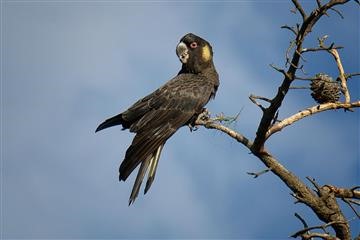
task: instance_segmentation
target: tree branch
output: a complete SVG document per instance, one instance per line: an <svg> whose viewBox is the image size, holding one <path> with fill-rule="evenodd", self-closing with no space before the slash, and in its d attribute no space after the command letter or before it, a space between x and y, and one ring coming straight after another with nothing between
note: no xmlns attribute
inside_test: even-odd
<svg viewBox="0 0 360 240"><path fill-rule="evenodd" d="M318 217L323 221L327 223L335 221L338 222L333 224L334 229L338 237L342 239L350 239L349 226L338 205L336 202L335 193L328 187L319 187L318 194L317 195L294 174L288 170L275 158L267 151L264 148L263 151L259 152L252 151L253 154L259 158L267 168L282 180L300 201L312 208ZM200 115L195 122L196 125L200 125L210 129L215 129L223 132L242 144L249 149L252 150L254 143L243 135L221 124L214 119Z"/></svg>
<svg viewBox="0 0 360 240"><path fill-rule="evenodd" d="M274 125L267 131L266 135L266 139L270 137L273 134L280 131L284 128L304 118L324 111L338 109L347 109L360 107L360 101L355 101L357 102L349 103L326 103L307 108L285 119Z"/></svg>
<svg viewBox="0 0 360 240"><path fill-rule="evenodd" d="M328 51L334 58L336 62L338 68L339 74L339 78L341 81L341 90L344 95L345 99L345 103L349 103L350 101L350 95L347 86L347 80L345 72L340 58L339 54L337 50L332 48L333 49L328 50Z"/></svg>
<svg viewBox="0 0 360 240"><path fill-rule="evenodd" d="M325 185L329 188L335 193L335 197L340 198L351 198L360 199L360 190L356 190L359 189L360 189L360 186L357 186L350 189L337 187L335 186L329 185Z"/></svg>
<svg viewBox="0 0 360 240"><path fill-rule="evenodd" d="M312 52L323 51L327 51L331 49L342 49L344 48L341 46L331 46L331 48L330 47L328 48L321 47L311 48L303 48L301 51L301 53Z"/></svg>
<svg viewBox="0 0 360 240"><path fill-rule="evenodd" d="M356 76L360 76L360 73L353 73L349 74L346 74L346 79L352 78L352 77Z"/></svg>
<svg viewBox="0 0 360 240"><path fill-rule="evenodd" d="M246 147L250 149L253 143L247 138L243 135L233 130L232 129L221 124L217 120L213 118L209 118L205 119L200 116L199 116L195 122L196 125L204 126L205 128L210 129L215 129L227 134L229 136L245 146Z"/></svg>
<svg viewBox="0 0 360 240"><path fill-rule="evenodd" d="M307 17L306 14L299 2L296 0L292 0L292 1L296 8L300 13L304 21Z"/></svg>
<svg viewBox="0 0 360 240"><path fill-rule="evenodd" d="M284 99L295 76L301 56L302 44L307 34L311 31L313 27L316 23L328 10L336 5L343 4L350 0L330 0L328 3L317 8L307 17L303 14L303 22L298 33L296 37L296 47L291 60L290 65L284 77L284 79L281 85L278 89L276 96L272 100L270 106L263 111L263 115L256 133L256 138L255 138L252 151L259 152L263 150L266 139L266 135L269 128L276 113L280 107ZM299 5L297 1L293 0L294 4L301 13L301 11L298 6Z"/></svg>
<svg viewBox="0 0 360 240"><path fill-rule="evenodd" d="M328 234L324 235L325 234L318 235L318 233L315 235L312 234L316 234L314 233L307 233L310 231L316 229L322 229L324 230L330 226L341 223L342 222L335 221L334 221L321 225L310 227L306 227L303 229L297 232L290 236L291 237L295 238L299 236L303 236L305 234L312 235L313 238L314 237L321 237L324 239L330 239L334 240L334 237L333 237ZM308 237L307 239L309 239Z"/></svg>
<svg viewBox="0 0 360 240"><path fill-rule="evenodd" d="M327 103L318 105L305 109L298 113L279 122L277 120L277 115L284 99L290 88L293 81L297 78L296 73L298 69L302 70L303 68L299 66L302 59L301 54L305 52L320 51L326 50L333 54L339 70L341 80L346 86L346 79L354 75L346 75L342 66L337 50L342 47L334 47L333 44L327 49L320 45L320 48L311 48L303 49L302 46L305 38L319 19L335 6L349 2L351 0L329 0L326 4L322 4L320 0L316 1L318 7L307 16L303 8L297 0L291 0L302 17L302 24L299 23L296 31L286 25L283 27L291 31L297 36L288 49L286 55L287 59L286 63L287 70L270 65L277 71L283 74L283 80L275 96L271 99L251 95L250 99L263 110L263 114L257 129L254 141L250 140L240 133L222 124L217 118L203 117L199 116L195 123L209 129L214 129L223 132L243 145L247 148L273 173L282 180L285 185L292 191L292 195L301 202L310 207L321 221L325 222L324 225L308 228L305 222L303 230L297 232L296 236L300 236L304 239L310 239L316 237L324 239L336 239L349 240L351 237L349 224L342 212L337 202L337 198L345 199L356 200L359 192L355 187L350 193L344 189L326 185L321 187L312 179L308 178L314 185L317 191L314 191L306 185L303 181L290 171L283 166L265 147L265 142L270 136L297 121L314 114L328 110L341 108L346 109L360 107L360 101L350 103L350 96L345 98L345 103ZM311 233L310 230L319 228L324 229L330 226L333 228L336 234L336 238L326 233ZM271 103L268 107L264 107L257 102L258 99ZM292 56L290 61L290 51L293 51ZM346 87L344 94L348 91Z"/></svg>

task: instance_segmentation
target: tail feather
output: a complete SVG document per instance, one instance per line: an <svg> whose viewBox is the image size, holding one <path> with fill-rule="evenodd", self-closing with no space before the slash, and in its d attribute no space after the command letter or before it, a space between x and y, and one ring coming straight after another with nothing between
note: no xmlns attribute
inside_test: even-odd
<svg viewBox="0 0 360 240"><path fill-rule="evenodd" d="M129 205L133 203L138 195L140 188L141 185L147 171L148 171L148 178L147 180L145 189L144 194L148 191L155 177L156 170L161 151L163 147L161 144L153 154L148 156L145 160L142 161L134 184L132 190L129 200Z"/></svg>
<svg viewBox="0 0 360 240"><path fill-rule="evenodd" d="M118 125L120 125L124 123L124 119L122 118L122 114L119 114L106 120L98 126L96 130L94 131L97 132L103 130L103 129Z"/></svg>
<svg viewBox="0 0 360 240"><path fill-rule="evenodd" d="M140 187L144 177L149 165L150 161L150 157L147 158L147 159L142 162L139 170L133 187L132 190L129 200L129 205L134 202L136 198L138 195Z"/></svg>
<svg viewBox="0 0 360 240"><path fill-rule="evenodd" d="M160 158L161 150L162 152L163 145L160 145L151 159L149 169L148 177L144 191L144 193L145 195L150 188L154 180L157 168L158 163Z"/></svg>
<svg viewBox="0 0 360 240"><path fill-rule="evenodd" d="M125 158L121 164L119 170L120 175L119 176L119 180L125 181L134 169L143 161L149 156L156 154L157 149L162 145L164 145L168 137L169 136L163 135L152 139L148 139L148 135L143 136L142 134L137 134L133 140L132 145L126 150Z"/></svg>

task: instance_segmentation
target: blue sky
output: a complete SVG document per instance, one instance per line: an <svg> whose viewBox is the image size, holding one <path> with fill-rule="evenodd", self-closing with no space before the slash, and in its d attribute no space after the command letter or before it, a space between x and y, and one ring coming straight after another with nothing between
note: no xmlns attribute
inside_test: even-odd
<svg viewBox="0 0 360 240"><path fill-rule="evenodd" d="M292 36L290 32L280 29L281 25L295 23L300 17L289 12L292 7L290 1L274 1L183 2L171 1L1 1L2 70L1 75L1 201L1 233L3 238L224 238L251 239L284 239L302 227L293 214L297 212L307 219L309 224L319 224L318 220L308 208L294 203L289 190L273 174L266 174L257 179L250 178L245 172L262 170L264 166L242 146L221 133L201 128L191 134L187 128L181 129L167 142L160 161L155 182L147 195L140 195L133 206L127 207L128 199L135 176L131 176L127 182L118 182L118 167L133 136L117 127L95 134L94 130L101 121L126 109L136 100L154 90L175 75L181 67L175 53L175 46L184 34L192 32L207 39L213 46L215 64L220 75L221 84L215 100L208 104L210 112L234 115L242 109L239 121L231 126L250 138L254 137L261 113L248 99L250 93L272 97L283 78L269 67L270 62L283 67L285 51ZM288 169L303 179L307 176L315 177L320 184L332 184L345 187L359 185L359 111L351 113L338 110L317 115L301 121L273 136L268 143L268 148ZM316 37L329 34L329 41L346 47L340 52L346 72L359 72L359 10L354 2L340 8L346 19L340 19L335 12L321 20L305 43L306 47L316 46ZM287 96L279 115L283 118L314 104L307 90L292 90ZM336 66L328 54L306 54L305 70L311 76L322 71L336 78ZM352 99L359 99L359 81L355 78L349 81ZM352 220L353 233L360 232L359 221ZM344 212L348 218L353 218L354 214L345 205ZM308 1L305 8L309 9L314 5ZM298 81L297 86L306 84Z"/></svg>

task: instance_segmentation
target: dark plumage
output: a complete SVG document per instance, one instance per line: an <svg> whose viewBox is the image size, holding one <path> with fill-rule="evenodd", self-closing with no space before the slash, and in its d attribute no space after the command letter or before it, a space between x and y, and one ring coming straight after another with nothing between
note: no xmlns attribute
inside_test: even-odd
<svg viewBox="0 0 360 240"><path fill-rule="evenodd" d="M147 171L149 171L144 193L148 191L154 179L159 158L163 147L167 140L181 127L192 123L201 112L209 100L214 97L219 84L218 76L213 63L213 53L210 44L205 40L189 32L182 38L177 46L176 51L179 58L182 63L182 67L178 75L150 94L141 99L134 104L127 110L113 117L108 119L99 125L95 132L117 125L122 125L123 129L128 129L136 134L130 146L127 150L123 161L119 170L119 180L125 181L134 169L140 164L140 167L130 196L129 205L134 201L138 194L140 186Z"/></svg>

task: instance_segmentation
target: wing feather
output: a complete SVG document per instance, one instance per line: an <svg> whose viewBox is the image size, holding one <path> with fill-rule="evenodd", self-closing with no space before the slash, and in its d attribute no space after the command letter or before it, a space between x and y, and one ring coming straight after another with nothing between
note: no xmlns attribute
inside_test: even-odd
<svg viewBox="0 0 360 240"><path fill-rule="evenodd" d="M187 124L193 117L201 112L203 107L209 100L214 90L214 84L206 79L202 76L191 74L181 74L172 79L159 89L133 104L130 108L121 114L126 125L122 124L124 128L129 128L130 131L136 133L131 145L127 150L124 159L119 168L119 180L125 181L134 169L140 164L140 167L129 200L129 204L133 203L137 196L142 182L148 170L148 177L145 188L145 193L148 191L154 179L161 151L168 138L169 138L181 127Z"/></svg>

